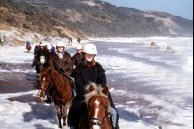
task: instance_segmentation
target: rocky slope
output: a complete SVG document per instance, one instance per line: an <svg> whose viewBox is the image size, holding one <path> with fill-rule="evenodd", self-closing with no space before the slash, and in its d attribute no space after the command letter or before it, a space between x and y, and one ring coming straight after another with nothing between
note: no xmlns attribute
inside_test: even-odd
<svg viewBox="0 0 194 129"><path fill-rule="evenodd" d="M0 25L2 26L1 30L6 30L11 27L15 27L24 31L36 32L41 34L54 36L69 37L83 36L84 35L78 32L74 29L64 23L65 22L60 21L60 15L59 15L53 11L45 10L42 8L35 6L22 2L16 3L11 0L0 0Z"/></svg>
<svg viewBox="0 0 194 129"><path fill-rule="evenodd" d="M75 37L79 35L80 36L95 37L111 37L115 36L119 37L142 36L189 36L193 35L193 21L185 19L181 17L171 15L167 13L155 12L147 12L134 9L130 8L118 7L102 1L96 0L92 0L88 1L84 0L13 0L1 0L1 7L0 12L1 22L14 26L46 34L52 35L67 36L65 37L71 36Z"/></svg>

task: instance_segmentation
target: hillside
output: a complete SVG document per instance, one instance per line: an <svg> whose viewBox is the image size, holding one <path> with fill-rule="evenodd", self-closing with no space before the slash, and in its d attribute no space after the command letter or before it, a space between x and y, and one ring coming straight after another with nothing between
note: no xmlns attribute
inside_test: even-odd
<svg viewBox="0 0 194 129"><path fill-rule="evenodd" d="M3 30L12 27L17 27L15 28L22 29L25 33L25 31L36 32L45 35L57 36L64 37L72 37L83 36L82 34L71 28L71 27L60 21L60 15L59 15L53 11L43 10L45 9L35 6L31 5L27 3L22 2L18 3L15 3L11 0L0 0L1 5L0 8L0 24Z"/></svg>
<svg viewBox="0 0 194 129"><path fill-rule="evenodd" d="M66 37L71 36L75 37L79 35L80 36L93 37L111 37L115 36L119 37L142 36L189 36L193 35L193 21L185 19L181 17L171 15L167 13L157 12L147 12L134 9L130 8L118 7L102 1L96 0L89 1L79 0L22 0L14 0L10 0L5 2L5 0L1 0L1 7L0 12L1 22L14 26L46 34L53 35L65 36Z"/></svg>

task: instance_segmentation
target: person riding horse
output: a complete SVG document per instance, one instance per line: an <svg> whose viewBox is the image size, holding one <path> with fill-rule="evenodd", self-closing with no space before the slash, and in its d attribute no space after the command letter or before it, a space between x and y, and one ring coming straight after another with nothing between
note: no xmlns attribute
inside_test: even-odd
<svg viewBox="0 0 194 129"><path fill-rule="evenodd" d="M31 43L32 42L28 41L24 44L26 44L26 47L27 53L30 53L32 46L31 47Z"/></svg>
<svg viewBox="0 0 194 129"><path fill-rule="evenodd" d="M40 48L40 45L43 43L41 42L37 44L34 49L34 56L36 56Z"/></svg>
<svg viewBox="0 0 194 129"><path fill-rule="evenodd" d="M40 66L41 66L42 64L43 68L48 68L50 64L49 62L50 58L50 54L44 42L42 43L41 43L39 47L35 48L36 50L34 54L35 57L33 62L32 67L36 66L35 67L37 75L38 74L42 73L41 72Z"/></svg>
<svg viewBox="0 0 194 129"><path fill-rule="evenodd" d="M77 49L77 53L72 57L73 65L74 63L75 68L79 66L83 60L83 53L82 49L83 49L82 45L79 44L76 49Z"/></svg>
<svg viewBox="0 0 194 129"><path fill-rule="evenodd" d="M78 37L77 39L77 43L80 44L81 42L81 37Z"/></svg>
<svg viewBox="0 0 194 129"><path fill-rule="evenodd" d="M93 44L86 44L83 49L83 53L84 59L78 67L76 67L72 74L72 76L75 80L75 88L77 95L73 101L72 104L69 115L69 123L71 127L72 125L75 129L79 129L79 123L84 111L86 110L86 106L83 102L84 100L84 96L86 93L85 89L87 85L91 82L93 82L97 84L97 85L106 86L107 86L107 82L106 78L105 71L99 63L95 61L95 57L97 54L97 49L95 45ZM118 125L119 117L119 116L111 97L110 92L109 95L109 100L112 108L111 111L112 118L111 119L113 128L115 129L119 129L119 123Z"/></svg>
<svg viewBox="0 0 194 129"><path fill-rule="evenodd" d="M55 53L51 53L50 64L51 69L55 70L60 74L68 78L68 79L71 84L73 89L73 87L74 83L72 78L70 76L72 72L73 68L73 63L71 57L71 55L66 51L65 50L65 44L62 42L58 42L56 46L56 51ZM51 103L50 94L49 92L47 95L47 100L44 102Z"/></svg>
<svg viewBox="0 0 194 129"><path fill-rule="evenodd" d="M71 56L65 49L65 44L62 42L58 42L56 46L56 52L52 54L51 59L51 67L55 70L59 72L59 73L63 75L70 76L72 72L73 68L73 63L71 57Z"/></svg>
<svg viewBox="0 0 194 129"><path fill-rule="evenodd" d="M26 42L26 46L31 45L31 43L32 42L28 41Z"/></svg>

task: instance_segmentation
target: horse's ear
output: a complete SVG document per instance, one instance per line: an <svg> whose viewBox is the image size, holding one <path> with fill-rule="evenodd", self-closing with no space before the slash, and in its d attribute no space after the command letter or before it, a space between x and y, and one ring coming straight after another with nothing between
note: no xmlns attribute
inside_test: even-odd
<svg viewBox="0 0 194 129"><path fill-rule="evenodd" d="M94 86L92 85L90 85L89 88L89 92L91 92L95 90Z"/></svg>
<svg viewBox="0 0 194 129"><path fill-rule="evenodd" d="M109 92L109 88L107 86L103 86L102 89L102 93L107 96L108 96Z"/></svg>

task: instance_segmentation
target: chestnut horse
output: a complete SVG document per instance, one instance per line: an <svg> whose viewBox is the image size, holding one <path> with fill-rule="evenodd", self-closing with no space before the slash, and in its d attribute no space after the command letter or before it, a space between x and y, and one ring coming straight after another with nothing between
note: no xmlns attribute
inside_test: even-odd
<svg viewBox="0 0 194 129"><path fill-rule="evenodd" d="M112 129L110 117L110 103L108 97L109 90L108 87L99 87L94 83L90 83L85 90L89 92L85 95L85 101L87 105L87 113L85 113L82 117L80 121L80 126L79 124L80 129Z"/></svg>
<svg viewBox="0 0 194 129"><path fill-rule="evenodd" d="M50 96L53 102L54 102L58 117L59 124L59 128L62 128L62 123L61 119L63 118L63 126L67 126L68 122L67 124L68 118L67 117L69 113L69 109L71 105L71 100L72 102L73 96L72 87L70 82L68 78L61 75L56 71L55 71L50 68L48 68L48 69L41 73L41 84L42 82L41 89L39 95L41 97L45 97L48 92Z"/></svg>
<svg viewBox="0 0 194 129"><path fill-rule="evenodd" d="M28 52L29 54L32 48L31 45L26 45L27 54Z"/></svg>

